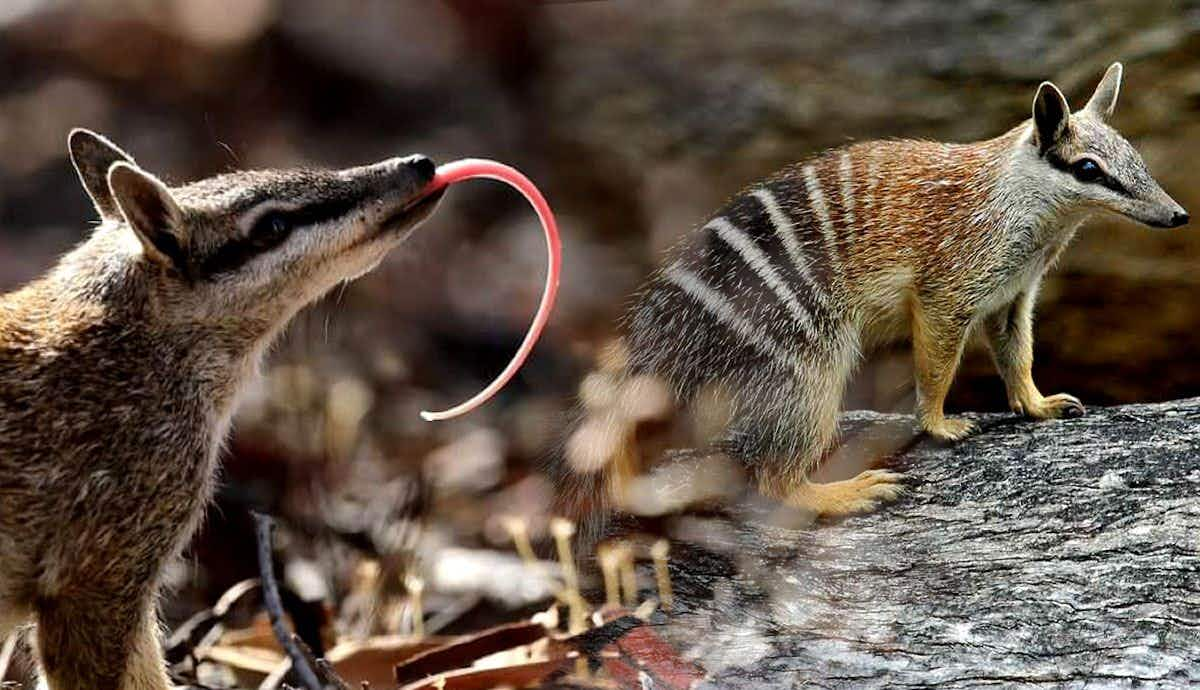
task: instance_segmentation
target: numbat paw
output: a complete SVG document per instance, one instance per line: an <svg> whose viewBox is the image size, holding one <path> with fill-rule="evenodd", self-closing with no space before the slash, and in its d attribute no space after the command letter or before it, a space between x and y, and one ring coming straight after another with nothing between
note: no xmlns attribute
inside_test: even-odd
<svg viewBox="0 0 1200 690"><path fill-rule="evenodd" d="M902 473L884 469L873 469L864 471L850 480L860 486L862 492L866 497L875 502L883 502L895 500L905 490L901 483L905 477Z"/></svg>
<svg viewBox="0 0 1200 690"><path fill-rule="evenodd" d="M958 418L943 418L933 422L927 421L923 422L924 429L932 436L938 439L948 441L955 441L963 439L977 430L977 425L969 420Z"/></svg>
<svg viewBox="0 0 1200 690"><path fill-rule="evenodd" d="M871 512L884 503L893 501L903 493L903 474L885 469L874 469L865 471L850 479L827 483L805 482L787 498L787 503L812 512L819 516L836 517Z"/></svg>
<svg viewBox="0 0 1200 690"><path fill-rule="evenodd" d="M1034 402L1028 403L1017 402L1013 406L1014 411L1036 419L1069 418L1082 417L1087 411L1079 399L1072 395L1063 393L1044 397Z"/></svg>

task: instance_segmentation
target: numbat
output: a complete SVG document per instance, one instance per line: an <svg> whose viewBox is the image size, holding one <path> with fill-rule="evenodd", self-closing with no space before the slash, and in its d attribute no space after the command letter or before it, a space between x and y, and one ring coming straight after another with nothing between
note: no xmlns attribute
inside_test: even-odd
<svg viewBox="0 0 1200 690"><path fill-rule="evenodd" d="M666 382L681 403L715 386L729 399L729 426L718 446L745 464L765 492L817 513L842 514L863 511L898 494L900 474L872 469L850 480L824 484L809 482L810 473L833 443L844 384L866 349L912 335L920 425L934 437L955 441L973 431L971 422L944 416L943 402L970 332L979 327L985 334L1013 410L1039 419L1084 412L1080 401L1068 394L1043 396L1031 377L1033 308L1040 282L1089 212L1108 210L1154 227L1176 227L1188 222L1188 214L1158 186L1137 152L1109 123L1117 98L1123 69L1112 64L1084 109L1071 113L1063 95L1051 82L1041 84L1033 101L1033 118L997 138L965 145L903 140L859 143L818 155L745 190L687 240L643 288L627 320L626 375L650 375Z"/></svg>
<svg viewBox="0 0 1200 690"><path fill-rule="evenodd" d="M201 518L212 491L219 447L241 391L254 376L264 349L297 311L337 284L367 272L434 208L442 192L426 192L436 170L428 158L416 156L338 171L269 171L233 173L170 189L101 136L78 129L69 136L70 157L103 222L41 279L0 299L0 639L31 620L37 624L36 645L44 677L52 690L163 689L169 686L158 640L155 597L164 565L182 549Z"/></svg>

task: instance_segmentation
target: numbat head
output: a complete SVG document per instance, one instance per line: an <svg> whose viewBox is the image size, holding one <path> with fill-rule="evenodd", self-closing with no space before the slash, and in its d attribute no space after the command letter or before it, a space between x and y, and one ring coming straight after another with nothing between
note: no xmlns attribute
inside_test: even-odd
<svg viewBox="0 0 1200 690"><path fill-rule="evenodd" d="M1033 127L1030 139L1036 150L1036 157L1026 152L1031 166L1022 172L1045 181L1045 189L1064 207L1094 207L1114 212L1153 227L1177 227L1188 222L1188 213L1162 190L1150 174L1140 155L1108 122L1114 111L1120 88L1123 67L1118 63L1111 66L1085 108L1071 114L1065 97L1051 82L1043 82L1039 88L1033 104Z"/></svg>
<svg viewBox="0 0 1200 690"><path fill-rule="evenodd" d="M185 320L238 317L275 324L344 279L351 279L373 268L391 248L432 211L442 193L421 194L434 175L435 165L423 156L390 159L376 164L342 170L278 170L234 172L172 188L139 167L129 156L98 134L78 128L69 137L70 156L103 222L96 238L106 240L97 250L107 265L124 269L99 275L87 270L79 279L121 282L136 276L155 296L163 317ZM79 267L69 262L66 271Z"/></svg>
<svg viewBox="0 0 1200 690"><path fill-rule="evenodd" d="M101 136L79 129L69 135L70 156L102 220L98 228L44 277L0 299L0 639L30 621L35 622L40 666L51 689L165 690L168 685L158 639L155 597L164 565L186 545L211 495L219 450L240 391L252 380L265 347L296 311L338 283L367 272L435 207L441 192L425 192L436 171L431 161L418 155L340 171L315 170L236 172L177 187L166 185Z"/></svg>
<svg viewBox="0 0 1200 690"><path fill-rule="evenodd" d="M818 485L807 478L833 445L844 385L866 350L899 339L912 339L919 423L933 437L954 441L969 434L972 423L945 417L942 405L969 334L980 330L990 346L1013 410L1039 419L1083 413L1082 404L1070 394L1043 396L1032 380L1032 311L1041 280L1090 211L1111 211L1152 226L1176 227L1187 222L1188 214L1158 186L1133 147L1110 126L1123 70L1113 64L1084 108L1072 114L1058 88L1042 83L1033 101L1033 117L997 138L966 144L900 140L858 143L816 155L747 188L682 243L641 290L627 322L623 376L626 382L652 377L664 382L680 404L693 407L715 395L726 421L721 433L698 443L740 460L765 491L817 513L843 514L867 510L899 494L898 474L873 469L847 481ZM612 450L605 465L581 450L588 443L567 444L567 464L579 472L629 473L634 422L628 412L612 405L596 407L580 430Z"/></svg>

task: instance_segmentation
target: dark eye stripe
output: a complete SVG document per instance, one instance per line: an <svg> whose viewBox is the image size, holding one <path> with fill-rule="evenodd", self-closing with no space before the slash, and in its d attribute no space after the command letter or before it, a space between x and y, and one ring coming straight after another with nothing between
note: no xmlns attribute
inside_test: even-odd
<svg viewBox="0 0 1200 690"><path fill-rule="evenodd" d="M261 233L257 232L261 223L257 222L250 234L245 237L233 240L221 246L200 262L200 275L210 276L235 270L259 255L275 248L286 239L287 235L273 239L264 238ZM288 211L270 211L260 219L269 221L271 216L281 218L290 226L292 232L302 231L306 226L315 225L345 216L360 203L357 198L341 198L321 201Z"/></svg>
<svg viewBox="0 0 1200 690"><path fill-rule="evenodd" d="M335 219L345 215L358 204L358 199L345 198L339 199L326 200L307 205L293 210L272 212L283 217L293 228L297 229Z"/></svg>
<svg viewBox="0 0 1200 690"><path fill-rule="evenodd" d="M1103 168L1101 168L1102 174L1093 184L1099 184L1119 194L1126 196L1132 196L1125 186L1121 184L1118 180L1103 172ZM1073 175L1071 165L1054 151L1046 152L1046 160L1053 167L1069 175Z"/></svg>

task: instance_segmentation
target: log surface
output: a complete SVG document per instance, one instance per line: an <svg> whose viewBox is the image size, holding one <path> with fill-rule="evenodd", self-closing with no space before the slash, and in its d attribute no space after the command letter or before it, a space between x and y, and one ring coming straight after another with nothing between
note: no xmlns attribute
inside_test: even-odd
<svg viewBox="0 0 1200 690"><path fill-rule="evenodd" d="M953 446L918 438L890 463L908 474L905 496L874 514L800 528L784 527L770 509L742 511L737 518L690 518L676 524L672 565L677 607L658 630L703 664L711 674L708 687L949 688L985 686L1024 687L1184 687L1200 683L1200 500L1200 398L1169 403L1092 410L1082 419L1034 423L1005 415L978 416L983 431ZM912 417L854 412L844 418L849 437L886 442L912 433Z"/></svg>

